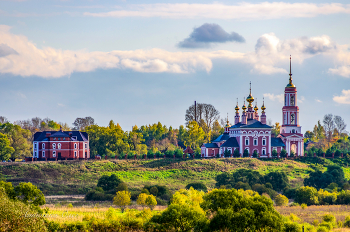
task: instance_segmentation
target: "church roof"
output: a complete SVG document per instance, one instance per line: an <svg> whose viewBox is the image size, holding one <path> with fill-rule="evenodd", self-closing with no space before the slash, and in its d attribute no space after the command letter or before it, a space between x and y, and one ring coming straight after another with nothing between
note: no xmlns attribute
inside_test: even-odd
<svg viewBox="0 0 350 232"><path fill-rule="evenodd" d="M232 126L229 128L272 128L271 126L264 124L263 124L259 121L255 119L248 119L246 124L239 123Z"/></svg>
<svg viewBox="0 0 350 232"><path fill-rule="evenodd" d="M215 143L204 143L203 146L205 146L207 148L218 148L218 145Z"/></svg>
<svg viewBox="0 0 350 232"><path fill-rule="evenodd" d="M69 137L69 135L61 131L57 131L57 132L53 134L50 136L48 137Z"/></svg>
<svg viewBox="0 0 350 232"><path fill-rule="evenodd" d="M51 135L47 137L69 137L70 140L75 141L88 141L88 135L86 132L74 131L45 131L41 132L36 132L34 135L34 141L48 141L48 139L46 136L46 134L50 134Z"/></svg>
<svg viewBox="0 0 350 232"><path fill-rule="evenodd" d="M221 145L221 147L239 147L239 145L235 137L230 137L232 138L229 138L226 142Z"/></svg>
<svg viewBox="0 0 350 232"><path fill-rule="evenodd" d="M285 145L282 140L281 138L271 138L271 147L284 147Z"/></svg>
<svg viewBox="0 0 350 232"><path fill-rule="evenodd" d="M297 133L282 133L278 136L281 137L299 137L303 138L303 134Z"/></svg>
<svg viewBox="0 0 350 232"><path fill-rule="evenodd" d="M221 135L212 142L216 142L227 141L225 140L229 139L229 133L224 133Z"/></svg>

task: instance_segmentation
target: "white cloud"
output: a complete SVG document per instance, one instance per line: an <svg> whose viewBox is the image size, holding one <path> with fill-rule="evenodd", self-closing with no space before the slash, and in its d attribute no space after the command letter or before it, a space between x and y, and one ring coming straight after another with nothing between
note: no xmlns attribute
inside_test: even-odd
<svg viewBox="0 0 350 232"><path fill-rule="evenodd" d="M298 103L303 103L305 101L305 97L304 96L300 96L302 97L298 98Z"/></svg>
<svg viewBox="0 0 350 232"><path fill-rule="evenodd" d="M61 103L56 104L60 107L64 107L65 105Z"/></svg>
<svg viewBox="0 0 350 232"><path fill-rule="evenodd" d="M255 20L285 18L315 17L319 15L325 15L341 13L350 14L350 5L336 3L326 4L300 3L268 2L257 3L257 4L243 2L235 5L227 5L219 3L207 4L190 4L186 3L174 4L168 4L164 3L158 4L133 4L119 10L106 12L97 13L85 12L84 15L98 17L114 17L118 18L125 17L142 17L183 18L197 18L220 19L232 19Z"/></svg>
<svg viewBox="0 0 350 232"><path fill-rule="evenodd" d="M322 101L318 99L315 99L316 102L321 103L322 103Z"/></svg>
<svg viewBox="0 0 350 232"><path fill-rule="evenodd" d="M329 73L331 73L337 75L344 76L342 77L350 78L350 66L340 66L342 67L334 68L335 69L331 68L329 69Z"/></svg>
<svg viewBox="0 0 350 232"><path fill-rule="evenodd" d="M342 90L342 95L338 96L334 96L333 98L333 102L334 101L341 104L350 104L350 89L348 90Z"/></svg>
<svg viewBox="0 0 350 232"><path fill-rule="evenodd" d="M11 34L10 27L0 24L0 73L9 73L14 75L27 76L38 76L46 78L56 78L64 76L68 76L75 72L89 72L98 69L129 69L138 72L149 72L160 73L164 72L173 73L188 73L200 71L210 72L213 65L213 60L218 59L223 59L246 64L251 67L251 72L255 73L268 75L278 73L287 74L289 54L293 54L293 62L301 63L305 60L319 54L333 61L336 67L350 65L350 55L347 45L337 45L326 35L317 37L307 38L306 37L287 40L281 40L273 33L265 34L258 38L255 51L244 53L223 50L208 52L171 52L155 48L147 50L118 51L102 52L97 51L91 52L84 50L76 51L56 49L51 47L38 48L35 44L29 41L25 36Z"/></svg>
<svg viewBox="0 0 350 232"><path fill-rule="evenodd" d="M283 103L284 99L284 95L283 94L277 95L269 93L264 93L263 95L264 97L269 99L273 101L277 101L281 103Z"/></svg>

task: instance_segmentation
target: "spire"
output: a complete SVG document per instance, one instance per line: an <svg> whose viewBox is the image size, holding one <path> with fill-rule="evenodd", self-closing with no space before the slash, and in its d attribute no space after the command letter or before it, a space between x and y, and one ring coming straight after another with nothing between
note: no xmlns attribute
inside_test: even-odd
<svg viewBox="0 0 350 232"><path fill-rule="evenodd" d="M263 99L263 104L261 108L262 109L262 113L265 113L266 106L265 108L264 103L264 97Z"/></svg>
<svg viewBox="0 0 350 232"><path fill-rule="evenodd" d="M250 82L250 96L251 94L251 80Z"/></svg>
<svg viewBox="0 0 350 232"><path fill-rule="evenodd" d="M257 102L257 97L256 99L256 104L254 108L254 109L257 114L258 109Z"/></svg>
<svg viewBox="0 0 350 232"><path fill-rule="evenodd" d="M229 124L228 113L227 114L227 125L226 126L230 125Z"/></svg>
<svg viewBox="0 0 350 232"><path fill-rule="evenodd" d="M250 93L248 97L247 96L247 101L249 104L248 103L248 108L251 108L252 106L252 104L251 104L254 100L254 98L251 94L251 81L250 83Z"/></svg>
<svg viewBox="0 0 350 232"><path fill-rule="evenodd" d="M237 104L235 108L236 112L236 114L240 113L238 112L240 108L239 109L238 102L238 97L237 100Z"/></svg>
<svg viewBox="0 0 350 232"><path fill-rule="evenodd" d="M292 83L292 79L291 66L291 54L290 57L290 70L289 77L290 75L289 82L289 84L285 87L294 87L296 86Z"/></svg>

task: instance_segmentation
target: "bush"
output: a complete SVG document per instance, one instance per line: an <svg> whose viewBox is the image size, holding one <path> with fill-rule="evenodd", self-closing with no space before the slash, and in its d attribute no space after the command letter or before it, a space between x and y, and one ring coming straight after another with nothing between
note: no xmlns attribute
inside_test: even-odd
<svg viewBox="0 0 350 232"><path fill-rule="evenodd" d="M284 149L282 149L280 153L280 157L282 158L286 158L287 156L287 151Z"/></svg>
<svg viewBox="0 0 350 232"><path fill-rule="evenodd" d="M116 191L116 192L121 191L128 191L128 188L126 183L121 183L117 186Z"/></svg>
<svg viewBox="0 0 350 232"><path fill-rule="evenodd" d="M150 192L150 194L154 195L152 196L157 196L158 192L158 188L154 186L154 187L151 188L149 192Z"/></svg>
<svg viewBox="0 0 350 232"><path fill-rule="evenodd" d="M190 187L192 187L196 190L201 190L205 192L207 192L207 188L203 183L199 182L194 182L196 183L191 183L186 186L186 189L190 189Z"/></svg>
<svg viewBox="0 0 350 232"><path fill-rule="evenodd" d="M255 149L252 156L255 158L258 158L258 154L256 150Z"/></svg>
<svg viewBox="0 0 350 232"><path fill-rule="evenodd" d="M317 232L328 232L329 231L328 227L322 226L320 226L317 228Z"/></svg>
<svg viewBox="0 0 350 232"><path fill-rule="evenodd" d="M243 157L249 157L249 153L247 149L245 149L243 153Z"/></svg>
<svg viewBox="0 0 350 232"><path fill-rule="evenodd" d="M350 228L350 216L347 216L345 219L344 226Z"/></svg>
<svg viewBox="0 0 350 232"><path fill-rule="evenodd" d="M233 157L237 157L236 158L240 157L239 149L235 149L233 155Z"/></svg>
<svg viewBox="0 0 350 232"><path fill-rule="evenodd" d="M302 209L306 209L307 207L308 206L304 203L300 205Z"/></svg>
<svg viewBox="0 0 350 232"><path fill-rule="evenodd" d="M323 221L331 224L333 228L334 227L336 226L336 219L334 215L330 214L325 214L323 217Z"/></svg>
<svg viewBox="0 0 350 232"><path fill-rule="evenodd" d="M306 186L307 187L302 187L298 189L297 188L295 201L300 204L304 203L308 205L316 205L319 203L318 198L318 194L316 189L312 187Z"/></svg>
<svg viewBox="0 0 350 232"><path fill-rule="evenodd" d="M295 222L288 222L284 223L284 230L282 231L287 232L301 232L302 230L302 229L301 225Z"/></svg>
<svg viewBox="0 0 350 232"><path fill-rule="evenodd" d="M319 224L319 227L325 227L329 230L328 231L333 229L333 225L331 223L327 222L323 222Z"/></svg>
<svg viewBox="0 0 350 232"><path fill-rule="evenodd" d="M281 194L280 194L276 196L274 200L275 200L275 204L278 206L287 206L289 202L289 199L285 196Z"/></svg>

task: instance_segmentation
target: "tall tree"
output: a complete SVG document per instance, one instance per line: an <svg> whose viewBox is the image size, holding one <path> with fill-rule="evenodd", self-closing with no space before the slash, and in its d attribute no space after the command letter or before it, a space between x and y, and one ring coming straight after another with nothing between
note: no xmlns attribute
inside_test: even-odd
<svg viewBox="0 0 350 232"><path fill-rule="evenodd" d="M0 116L0 124L5 124L3 123L9 122L7 118L3 116Z"/></svg>
<svg viewBox="0 0 350 232"><path fill-rule="evenodd" d="M93 118L89 116L90 117L80 118L75 118L77 119L73 122L74 128L74 129L79 130L84 130L85 128L85 127L89 126L94 125L94 120Z"/></svg>
<svg viewBox="0 0 350 232"><path fill-rule="evenodd" d="M331 141L334 128L335 128L335 125L333 120L333 116L332 114L328 114L324 116L323 123L325 125L323 125L325 132L327 138L329 142Z"/></svg>
<svg viewBox="0 0 350 232"><path fill-rule="evenodd" d="M193 149L197 148L198 147L202 144L205 137L205 134L203 130L198 124L197 122L193 121L187 125L187 131L185 132L184 139L184 144L185 146L189 146Z"/></svg>
<svg viewBox="0 0 350 232"><path fill-rule="evenodd" d="M186 124L187 124L192 121L200 122L202 118L206 124L208 128L211 128L214 121L218 120L220 118L219 116L219 112L213 105L209 104L201 103L197 103L197 104L196 108L194 104L189 107L186 111L185 118ZM196 121L195 118L195 113L196 115Z"/></svg>
<svg viewBox="0 0 350 232"><path fill-rule="evenodd" d="M10 142L6 135L0 133L0 161L7 160L11 157L11 154L13 154L15 150L10 146Z"/></svg>
<svg viewBox="0 0 350 232"><path fill-rule="evenodd" d="M341 134L344 133L347 125L345 123L341 116L335 116L334 119L335 128L336 128L339 134L339 136L343 135Z"/></svg>

